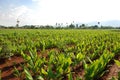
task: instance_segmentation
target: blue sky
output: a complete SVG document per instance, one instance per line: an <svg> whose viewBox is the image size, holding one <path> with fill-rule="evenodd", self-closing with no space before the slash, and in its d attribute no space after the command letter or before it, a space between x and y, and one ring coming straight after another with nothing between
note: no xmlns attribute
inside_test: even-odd
<svg viewBox="0 0 120 80"><path fill-rule="evenodd" d="M32 24L39 25L47 25L45 24L55 25L56 21L58 23L62 23L64 24L69 23L69 24L74 21L75 22L81 22L86 23L96 21L100 21L116 20L120 20L120 10L119 12L120 4L119 6L120 1L118 0L0 0L0 24L3 25L16 25L16 20L19 19L20 21L20 25Z"/></svg>

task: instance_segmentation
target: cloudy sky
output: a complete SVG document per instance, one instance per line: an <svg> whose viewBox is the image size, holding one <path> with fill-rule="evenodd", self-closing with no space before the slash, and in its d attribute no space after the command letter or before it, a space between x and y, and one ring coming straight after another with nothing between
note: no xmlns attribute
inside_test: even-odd
<svg viewBox="0 0 120 80"><path fill-rule="evenodd" d="M64 23L62 24L70 23L74 21L75 22L86 22L84 23L95 21L99 21L116 20L120 20L120 9L119 11L120 5L119 6L120 0L0 0L0 25L16 25L16 20L19 19L20 21L20 25L32 24L41 25L47 25L45 24L55 25L56 21L58 23Z"/></svg>

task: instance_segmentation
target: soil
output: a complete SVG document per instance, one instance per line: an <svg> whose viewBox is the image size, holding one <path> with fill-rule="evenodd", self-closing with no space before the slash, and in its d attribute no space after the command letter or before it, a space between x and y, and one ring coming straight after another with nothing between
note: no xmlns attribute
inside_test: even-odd
<svg viewBox="0 0 120 80"><path fill-rule="evenodd" d="M82 79L83 79L85 74L82 63L80 63L72 69L73 75L72 73L73 77L73 80L76 80L77 76L78 77Z"/></svg>
<svg viewBox="0 0 120 80"><path fill-rule="evenodd" d="M22 57L18 56L14 56L12 57L10 58L12 59L2 59L0 60L0 64L1 76L2 80L19 80L21 79L17 78L16 77L14 74L14 68L15 66L18 70L22 70L21 66L20 68L20 62L21 64L25 62L24 61Z"/></svg>
<svg viewBox="0 0 120 80"><path fill-rule="evenodd" d="M99 80L108 80L112 79L112 77L118 78L118 71L120 71L120 68L115 64L112 65L108 68L108 72L104 73L106 74Z"/></svg>
<svg viewBox="0 0 120 80"><path fill-rule="evenodd" d="M116 65L114 61L113 60L111 61L110 62L106 68L106 73L98 80L109 80L113 78L114 76L114 78L118 78L118 72L120 72L120 67ZM120 55L117 55L113 58L120 61Z"/></svg>
<svg viewBox="0 0 120 80"><path fill-rule="evenodd" d="M21 56L15 55L16 56L12 56L11 59L0 59L0 64L1 76L2 80L21 80L21 79L16 77L14 74L14 67L15 67L20 71L24 70L20 67L20 64L26 63L25 62ZM106 69L106 71L104 75L99 79L97 80L109 80L113 77L116 76L114 77L118 77L118 71L120 71L120 67L117 66L114 62L115 61L113 61L109 63ZM76 79L77 76L83 78L85 73L84 72L83 66L81 64L80 62L80 64L76 66L72 69L71 68L72 72L73 80L77 80ZM118 57L117 57L114 59L120 60L120 56ZM47 55L44 55L42 56L47 57ZM67 78L65 78L63 79L67 80ZM41 52L37 53L40 54L40 53ZM47 52L50 50L46 51ZM57 50L56 48L55 50Z"/></svg>

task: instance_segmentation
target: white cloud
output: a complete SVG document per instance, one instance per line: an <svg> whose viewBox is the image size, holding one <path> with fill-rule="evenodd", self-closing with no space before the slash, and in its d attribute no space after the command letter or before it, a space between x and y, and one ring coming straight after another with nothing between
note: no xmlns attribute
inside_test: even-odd
<svg viewBox="0 0 120 80"><path fill-rule="evenodd" d="M29 13L31 10L25 6L23 5L18 7L17 7L10 10L11 11L10 15L15 18L18 18L25 14Z"/></svg>
<svg viewBox="0 0 120 80"><path fill-rule="evenodd" d="M36 5L36 9L30 9L26 6L25 5L21 6L11 9L10 10L8 13L2 15L4 19L7 14L9 19L13 19L20 18L21 22L21 24L51 24L55 24L56 22L65 23L71 23L72 21L79 22L87 22L96 21L113 20L120 20L120 13L119 9L120 5L119 6L120 1L118 0L32 0ZM0 15L1 17L1 13Z"/></svg>
<svg viewBox="0 0 120 80"><path fill-rule="evenodd" d="M73 20L82 22L97 21L108 20L113 19L120 19L120 18L118 18L120 13L120 11L118 10L120 6L119 4L119 0L32 0L38 3L37 15L35 15L40 17L40 18L37 20L41 20L39 19L42 18L41 19L44 23L48 23L63 22L69 22L69 23L73 21Z"/></svg>
<svg viewBox="0 0 120 80"><path fill-rule="evenodd" d="M6 12L0 12L0 18L2 21L1 25L3 22L3 25L6 25L6 21L8 25L15 25L16 23L17 18L18 19L22 21L21 22L22 25L25 24L30 21L31 18L30 17L32 14L32 10L23 5L21 6L20 6L8 9L8 11Z"/></svg>

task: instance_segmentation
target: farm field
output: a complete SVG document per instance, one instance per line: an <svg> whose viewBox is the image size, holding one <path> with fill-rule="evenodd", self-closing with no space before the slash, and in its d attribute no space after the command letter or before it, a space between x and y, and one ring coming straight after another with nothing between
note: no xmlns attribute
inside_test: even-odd
<svg viewBox="0 0 120 80"><path fill-rule="evenodd" d="M83 30L75 29L68 29L64 30L64 29L59 30L55 29L4 29L0 29L0 79L3 80L120 80L120 31L118 30L96 30L81 29Z"/></svg>

